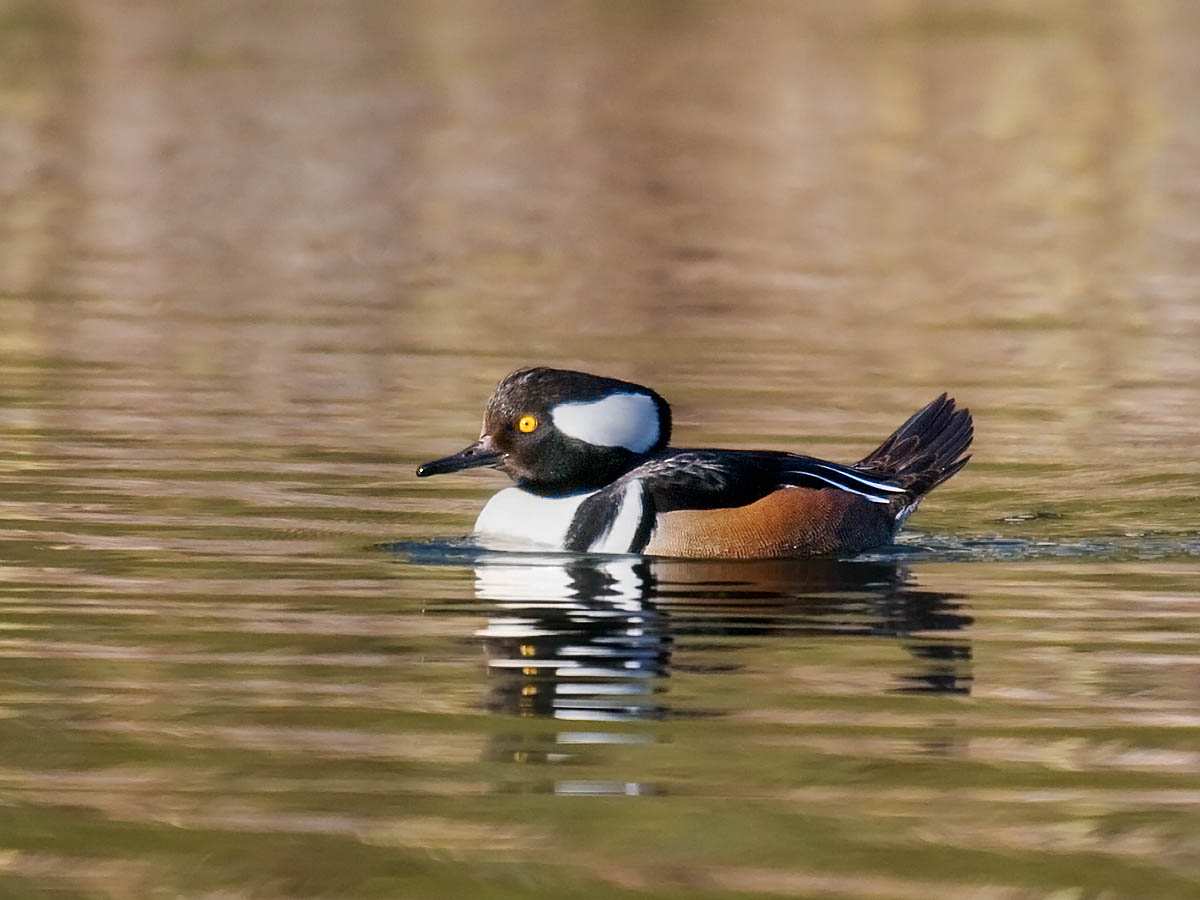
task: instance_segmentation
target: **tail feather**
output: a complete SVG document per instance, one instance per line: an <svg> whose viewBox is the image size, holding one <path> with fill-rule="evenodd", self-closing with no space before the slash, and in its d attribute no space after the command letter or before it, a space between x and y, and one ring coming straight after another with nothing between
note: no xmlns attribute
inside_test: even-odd
<svg viewBox="0 0 1200 900"><path fill-rule="evenodd" d="M973 441L973 421L968 409L956 409L954 400L944 393L913 415L874 451L853 466L857 469L886 478L903 487L906 492L895 500L906 516L923 496L958 472L971 458L963 455Z"/></svg>

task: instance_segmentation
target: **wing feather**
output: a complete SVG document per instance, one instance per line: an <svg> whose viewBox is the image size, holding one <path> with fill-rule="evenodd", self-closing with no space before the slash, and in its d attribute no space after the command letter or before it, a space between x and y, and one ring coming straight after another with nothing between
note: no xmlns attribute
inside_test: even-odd
<svg viewBox="0 0 1200 900"><path fill-rule="evenodd" d="M690 450L667 450L644 463L625 476L641 478L661 513L677 509L705 509L747 505L782 487L834 488L856 494L874 503L885 504L904 492L903 488L889 479L830 462L796 454L770 451Z"/></svg>

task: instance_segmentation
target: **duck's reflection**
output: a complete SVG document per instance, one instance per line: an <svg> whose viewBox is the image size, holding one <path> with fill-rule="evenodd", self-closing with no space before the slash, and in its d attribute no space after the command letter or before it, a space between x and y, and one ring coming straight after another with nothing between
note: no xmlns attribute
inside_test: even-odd
<svg viewBox="0 0 1200 900"><path fill-rule="evenodd" d="M667 676L671 642L666 615L655 603L654 581L649 561L638 557L590 562L482 565L476 567L476 595L497 605L504 614L491 618L479 634L483 637L493 678L487 701L489 710L569 719L602 720L660 717L664 710L653 700L661 676Z"/></svg>
<svg viewBox="0 0 1200 900"><path fill-rule="evenodd" d="M957 595L921 589L902 563L825 560L703 561L630 557L608 558L520 557L497 555L475 561L476 595L499 610L481 631L492 676L486 702L488 709L519 715L591 721L652 719L668 714L664 681L671 671L673 641L683 639L691 646L701 639L730 652L727 665L706 665L705 671L736 670L746 663L746 639L865 636L896 640L907 652L906 661L891 669L891 691L968 694L971 686L971 648L964 636L953 636L971 622Z"/></svg>

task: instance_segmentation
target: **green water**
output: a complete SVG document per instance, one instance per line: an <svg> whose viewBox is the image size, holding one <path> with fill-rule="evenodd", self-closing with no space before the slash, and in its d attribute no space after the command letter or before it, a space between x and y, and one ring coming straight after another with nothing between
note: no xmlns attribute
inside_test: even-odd
<svg viewBox="0 0 1200 900"><path fill-rule="evenodd" d="M0 0L0 897L201 898L867 897L876 898L1196 897L1200 892L1200 244L1200 10L1187 3L329 3L245 4ZM851 560L732 563L483 554L458 541L502 477L485 471L417 482L414 467L473 440L490 387L511 368L536 363L576 367L651 384L673 403L680 444L791 449L851 462L944 389L976 415L975 459L915 514L899 548Z"/></svg>

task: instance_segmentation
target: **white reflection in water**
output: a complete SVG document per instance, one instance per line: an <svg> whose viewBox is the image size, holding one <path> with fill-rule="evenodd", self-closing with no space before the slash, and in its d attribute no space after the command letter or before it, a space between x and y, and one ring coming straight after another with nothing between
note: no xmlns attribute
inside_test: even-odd
<svg viewBox="0 0 1200 900"><path fill-rule="evenodd" d="M663 710L649 700L655 690L653 679L666 675L671 640L665 628L665 615L652 603L652 580L645 560L635 557L583 562L569 556L531 564L527 561L476 565L476 596L502 607L509 615L493 618L479 633L488 651L490 669L496 677L487 705L491 710L583 721L607 721L659 717Z"/></svg>

